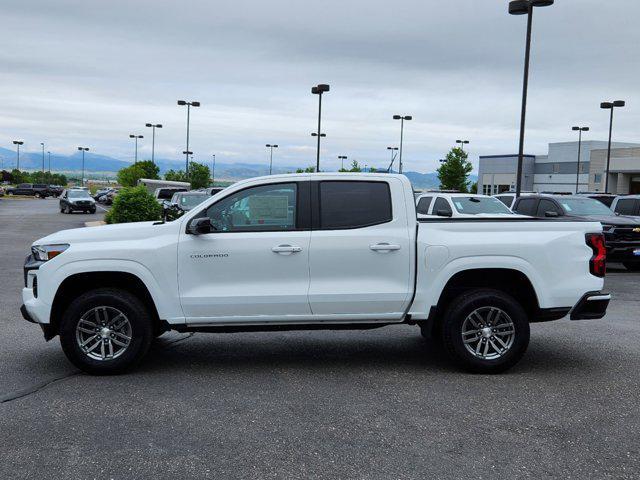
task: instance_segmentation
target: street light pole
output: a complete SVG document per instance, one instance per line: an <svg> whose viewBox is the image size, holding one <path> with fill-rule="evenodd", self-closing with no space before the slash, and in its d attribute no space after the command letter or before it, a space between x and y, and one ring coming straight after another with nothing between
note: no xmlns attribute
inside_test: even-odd
<svg viewBox="0 0 640 480"><path fill-rule="evenodd" d="M47 151L48 157L48 169L49 175L51 172L51 152L49 151Z"/></svg>
<svg viewBox="0 0 640 480"><path fill-rule="evenodd" d="M215 186L215 170L216 154L212 154L212 159L213 157L212 164L212 186Z"/></svg>
<svg viewBox="0 0 640 480"><path fill-rule="evenodd" d="M82 151L82 168L81 185L84 186L84 182L85 162L85 152L90 150L86 147L79 147L81 146L77 147L79 151Z"/></svg>
<svg viewBox="0 0 640 480"><path fill-rule="evenodd" d="M386 149L389 150L391 154L391 161L388 169L387 170L388 173L392 171L392 167L395 160L397 154L395 152L399 151L398 150L398 147L392 147L390 146Z"/></svg>
<svg viewBox="0 0 640 480"><path fill-rule="evenodd" d="M344 170L344 159L345 161L348 157L343 155L339 155L338 158L341 162L341 170Z"/></svg>
<svg viewBox="0 0 640 480"><path fill-rule="evenodd" d="M460 147L463 152L464 152L464 144L468 144L470 143L469 140L462 140L458 139L457 141L456 139L456 144L460 144Z"/></svg>
<svg viewBox="0 0 640 480"><path fill-rule="evenodd" d="M612 134L613 114L616 107L625 107L625 101L621 100L617 100L612 102L602 102L600 106L603 109L610 109L610 116L609 135L608 140L607 159L605 177L605 193L608 193L609 172L610 166L611 143L612 139Z"/></svg>
<svg viewBox="0 0 640 480"><path fill-rule="evenodd" d="M551 6L555 0L512 0L509 4L509 14L516 15L527 14L527 28L524 67L522 97L520 127L519 147L516 184L516 197L520 196L522 186L521 181L523 165L526 110L530 56L532 22L533 8L538 7Z"/></svg>
<svg viewBox="0 0 640 480"><path fill-rule="evenodd" d="M138 139L140 139L144 138L143 135L140 135L130 134L129 137L135 139L135 155L134 164L137 164L137 159L138 143Z"/></svg>
<svg viewBox="0 0 640 480"><path fill-rule="evenodd" d="M14 140L13 143L17 148L17 157L16 168L19 172L20 151L20 146L24 144L24 141L22 141Z"/></svg>
<svg viewBox="0 0 640 480"><path fill-rule="evenodd" d="M577 159L576 182L576 193L578 193L579 187L580 162L581 156L581 140L583 131L589 131L589 127L583 127L575 126L571 128L573 131L577 131L579 132L578 155Z"/></svg>
<svg viewBox="0 0 640 480"><path fill-rule="evenodd" d="M399 158L399 171L398 173L402 174L403 168L402 158L403 146L403 128L404 122L405 120L409 121L412 120L412 116L408 115L404 116L399 115L395 115L394 114L393 119L397 120L401 120L401 133L400 137Z"/></svg>
<svg viewBox="0 0 640 480"><path fill-rule="evenodd" d="M266 144L266 148L270 148L270 158L269 175L273 174L272 173L272 166L273 154L273 150L274 148L278 148L278 145L276 144Z"/></svg>
<svg viewBox="0 0 640 480"><path fill-rule="evenodd" d="M46 145L42 142L41 141L42 153L42 173L44 173L45 169L45 150L44 145Z"/></svg>
<svg viewBox="0 0 640 480"><path fill-rule="evenodd" d="M162 124L156 124L146 123L145 126L147 127L151 127L152 129L152 163L156 164L155 163L154 155L155 151L155 132L156 128L162 128Z"/></svg>
<svg viewBox="0 0 640 480"><path fill-rule="evenodd" d="M190 120L190 107L200 107L201 103L198 101L192 101L178 100L177 104L181 106L187 106L187 119L186 142L186 149L183 153L185 154L185 173L188 178L189 159L189 155L193 153L189 149L189 142Z"/></svg>
<svg viewBox="0 0 640 480"><path fill-rule="evenodd" d="M321 120L322 98L322 94L326 92L330 91L330 85L326 84L319 84L311 88L311 93L319 96L318 120L317 135L317 144L316 172L320 172L320 140L322 136L327 136L321 133Z"/></svg>

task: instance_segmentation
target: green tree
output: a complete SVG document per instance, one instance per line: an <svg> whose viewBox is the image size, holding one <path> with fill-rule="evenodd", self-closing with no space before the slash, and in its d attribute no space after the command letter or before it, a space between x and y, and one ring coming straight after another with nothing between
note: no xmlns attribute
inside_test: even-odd
<svg viewBox="0 0 640 480"><path fill-rule="evenodd" d="M25 183L29 183L31 179L30 178L28 172L24 172L16 169L11 170L11 175L14 184Z"/></svg>
<svg viewBox="0 0 640 480"><path fill-rule="evenodd" d="M362 172L362 169L356 160L353 160L349 169L345 168L343 168L339 169L339 172Z"/></svg>
<svg viewBox="0 0 640 480"><path fill-rule="evenodd" d="M165 179L169 181L173 181L190 182L192 190L209 186L210 182L210 170L208 166L193 161L189 163L189 175L187 176L183 170L168 170L165 174Z"/></svg>
<svg viewBox="0 0 640 480"><path fill-rule="evenodd" d="M473 168L471 163L467 159L467 153L458 147L454 147L447 155L445 161L437 170L437 174L440 181L440 188L446 190L457 190L461 192L467 192L468 186L468 177Z"/></svg>
<svg viewBox="0 0 640 480"><path fill-rule="evenodd" d="M477 182L473 182L469 190L469 193L476 194L477 194L478 186Z"/></svg>
<svg viewBox="0 0 640 480"><path fill-rule="evenodd" d="M121 169L117 174L118 183L119 183L123 186L136 186L138 181L140 178L153 179L159 179L159 167L149 160L145 160Z"/></svg>
<svg viewBox="0 0 640 480"><path fill-rule="evenodd" d="M206 187L210 184L210 170L208 166L193 161L189 163L189 172L188 177L191 184L191 189L196 189Z"/></svg>
<svg viewBox="0 0 640 480"><path fill-rule="evenodd" d="M165 173L165 179L169 181L187 181L184 171L180 170L175 170L171 169L166 172Z"/></svg>
<svg viewBox="0 0 640 480"><path fill-rule="evenodd" d="M122 223L148 221L159 221L162 217L162 207L146 189L143 185L135 187L126 187L121 189L114 199L112 207L105 216L105 221L110 224L115 223Z"/></svg>
<svg viewBox="0 0 640 480"><path fill-rule="evenodd" d="M301 168L296 169L296 172L294 173L313 173L315 172L315 168L316 167L310 166L303 169Z"/></svg>

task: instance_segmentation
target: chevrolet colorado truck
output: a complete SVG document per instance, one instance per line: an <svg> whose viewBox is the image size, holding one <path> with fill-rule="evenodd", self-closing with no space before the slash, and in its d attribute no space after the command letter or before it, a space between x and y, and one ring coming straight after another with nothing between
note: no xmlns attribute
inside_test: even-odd
<svg viewBox="0 0 640 480"><path fill-rule="evenodd" d="M35 242L24 264L23 318L41 325L46 341L59 334L62 348L72 364L91 374L118 374L142 360L154 338L168 330L183 332L225 332L315 329L370 329L396 324L418 325L423 336L436 339L461 367L474 372L501 373L521 359L529 343L530 323L559 319L569 315L572 320L602 318L611 296L603 291L606 252L600 223L524 217L417 219L412 187L406 176L390 174L317 173L270 176L241 181L216 194L175 221L120 224L60 231Z"/></svg>

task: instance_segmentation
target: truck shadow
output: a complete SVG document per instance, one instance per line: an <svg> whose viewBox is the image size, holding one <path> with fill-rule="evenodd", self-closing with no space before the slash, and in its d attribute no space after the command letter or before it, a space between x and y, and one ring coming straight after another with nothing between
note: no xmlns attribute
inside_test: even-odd
<svg viewBox="0 0 640 480"><path fill-rule="evenodd" d="M312 332L229 334L198 334L157 340L139 370L147 372L190 370L213 373L227 369L244 369L253 373L277 369L342 371L367 370L373 372L383 370L394 370L406 373L414 371L468 375L451 362L443 350L436 342L423 339L416 329L410 330L406 327L390 327L395 330L389 335L383 335L384 329L373 332ZM525 373L556 373L578 372L583 375L591 370L602 370L605 357L593 351L587 351L579 345L568 348L567 343L553 342L546 338L539 342L533 340L527 353L520 363L504 374L513 375Z"/></svg>

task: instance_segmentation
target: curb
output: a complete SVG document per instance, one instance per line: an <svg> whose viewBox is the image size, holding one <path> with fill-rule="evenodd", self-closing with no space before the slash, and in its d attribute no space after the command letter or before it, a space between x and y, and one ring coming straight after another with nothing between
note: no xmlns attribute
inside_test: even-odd
<svg viewBox="0 0 640 480"><path fill-rule="evenodd" d="M108 224L104 221L88 221L90 222L85 222L85 227L93 227L105 225Z"/></svg>

